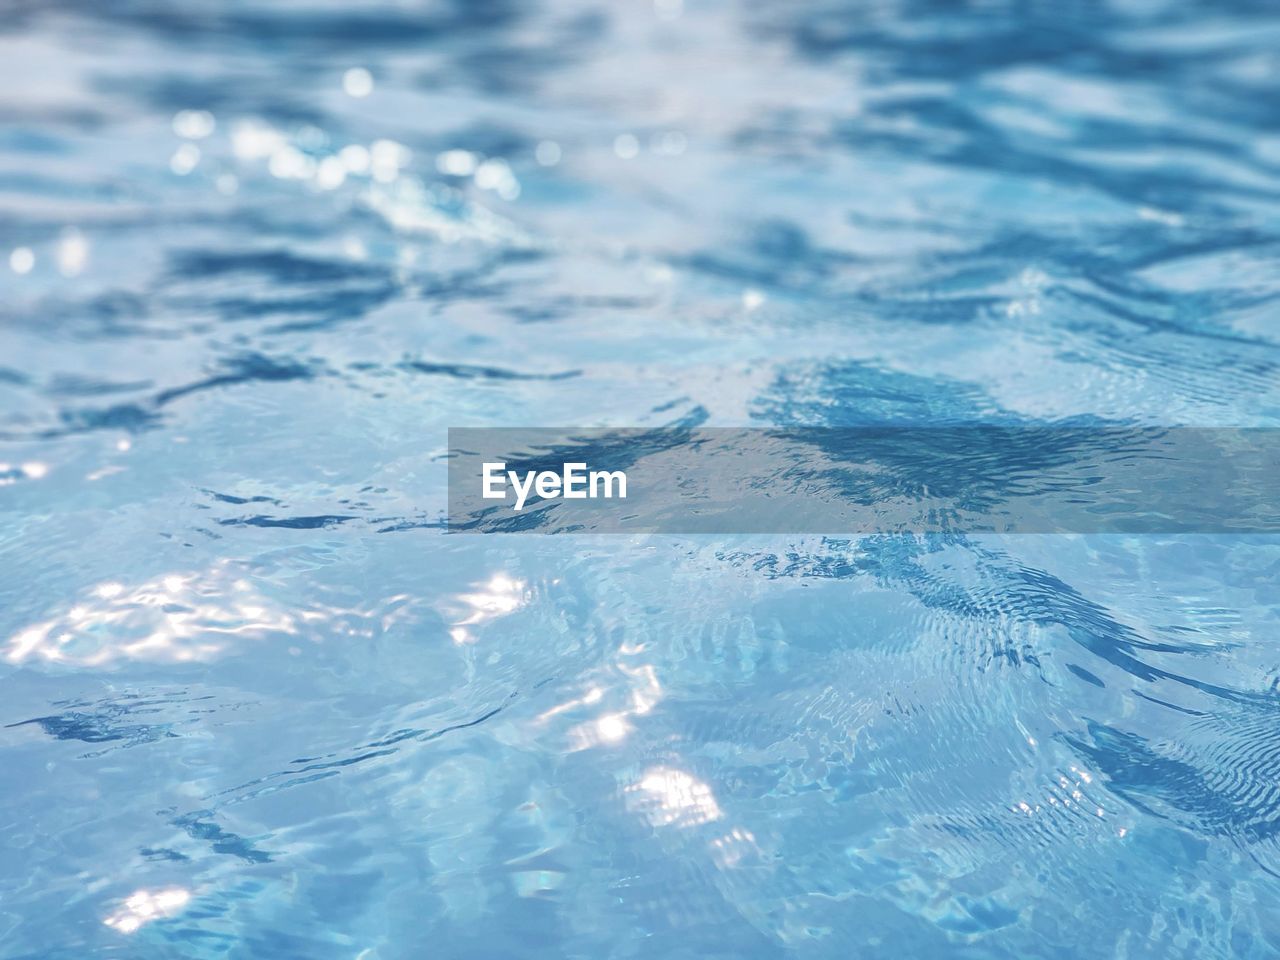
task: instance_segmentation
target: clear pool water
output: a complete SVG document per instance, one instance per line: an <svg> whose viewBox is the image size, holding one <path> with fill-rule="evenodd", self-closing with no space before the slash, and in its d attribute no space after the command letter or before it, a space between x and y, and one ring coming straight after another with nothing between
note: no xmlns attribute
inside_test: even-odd
<svg viewBox="0 0 1280 960"><path fill-rule="evenodd" d="M441 532L448 426L1058 423L1280 426L1280 11L1270 2L651 2L10 0L0 18L0 632L0 958L263 958L1207 958L1280 956L1280 546L1271 537L455 537Z"/></svg>

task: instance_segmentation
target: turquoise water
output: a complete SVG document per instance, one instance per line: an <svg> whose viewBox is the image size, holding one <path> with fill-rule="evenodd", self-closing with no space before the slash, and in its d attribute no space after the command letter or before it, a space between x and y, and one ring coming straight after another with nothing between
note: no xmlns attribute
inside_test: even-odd
<svg viewBox="0 0 1280 960"><path fill-rule="evenodd" d="M447 427L1057 424L1280 426L1280 11L1266 3L627 2L17 2L0 22L0 801L0 958L798 957L1195 958L1280 956L1280 544L1266 536L445 536Z"/></svg>

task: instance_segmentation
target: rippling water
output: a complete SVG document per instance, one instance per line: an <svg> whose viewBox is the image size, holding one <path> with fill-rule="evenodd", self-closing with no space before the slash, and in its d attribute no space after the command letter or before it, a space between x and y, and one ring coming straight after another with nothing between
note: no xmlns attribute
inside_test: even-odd
<svg viewBox="0 0 1280 960"><path fill-rule="evenodd" d="M10 0L0 25L0 284L0 955L5 958L814 957L1280 957L1280 543L1265 537L443 537L446 427L1012 423L1280 426L1280 12L1272 2L811 2L299 2Z"/></svg>

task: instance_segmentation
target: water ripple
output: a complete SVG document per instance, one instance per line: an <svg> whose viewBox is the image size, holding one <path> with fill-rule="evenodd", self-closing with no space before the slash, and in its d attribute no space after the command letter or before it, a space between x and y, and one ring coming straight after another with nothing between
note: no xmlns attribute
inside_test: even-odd
<svg viewBox="0 0 1280 960"><path fill-rule="evenodd" d="M1273 426L1280 422L1280 111L1275 4L1093 0L1064 3L808 0L804 4L378 1L17 2L0 27L0 516L0 741L8 842L0 855L0 957L203 956L409 957L427 941L449 956L699 956L1267 957L1280 953L1278 739L1280 554L1269 537L459 537L442 535L449 426L1051 425ZM901 451L918 489L956 480ZM1072 451L1035 447L1010 460L1009 473ZM586 452L626 463L661 451L602 446Z"/></svg>

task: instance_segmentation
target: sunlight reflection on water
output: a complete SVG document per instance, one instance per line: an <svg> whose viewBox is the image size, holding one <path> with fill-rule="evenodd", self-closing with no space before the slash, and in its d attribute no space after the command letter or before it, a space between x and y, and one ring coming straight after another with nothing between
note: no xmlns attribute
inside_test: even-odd
<svg viewBox="0 0 1280 960"><path fill-rule="evenodd" d="M475 425L758 426L1113 423L1280 425L1275 254L1280 208L1275 9L1255 2L930 3L419 2L66 2L15 6L0 33L9 78L0 101L0 684L1 788L12 840L0 853L0 958L299 956L319 960L537 956L774 957L1266 957L1280 950L1275 730L1277 545L1261 538L444 537L446 429Z"/></svg>

